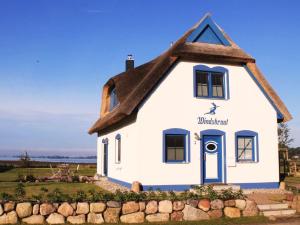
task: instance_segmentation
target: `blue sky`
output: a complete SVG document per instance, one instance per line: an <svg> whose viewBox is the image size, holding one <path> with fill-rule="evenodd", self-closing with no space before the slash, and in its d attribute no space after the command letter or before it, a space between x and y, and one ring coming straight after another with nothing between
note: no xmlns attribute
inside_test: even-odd
<svg viewBox="0 0 300 225"><path fill-rule="evenodd" d="M88 129L99 114L101 87L110 76L124 71L124 61L128 53L133 53L137 66L153 58L169 47L170 43L178 38L207 12L211 13L213 18L240 47L257 59L257 62L264 74L288 107L295 119L289 123L295 140L293 146L300 146L300 105L298 104L300 96L299 82L300 43L299 45L300 27L299 1L225 1L211 0L207 1L193 0L172 1L150 0L125 0L95 1L89 0L0 0L0 155L15 150L22 150L69 153L79 152L88 154L96 152L96 137L87 134Z"/></svg>

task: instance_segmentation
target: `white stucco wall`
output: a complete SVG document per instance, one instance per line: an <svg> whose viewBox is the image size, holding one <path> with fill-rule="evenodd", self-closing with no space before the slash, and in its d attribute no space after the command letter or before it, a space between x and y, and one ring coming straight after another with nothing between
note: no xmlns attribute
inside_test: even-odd
<svg viewBox="0 0 300 225"><path fill-rule="evenodd" d="M97 153L98 151L97 160L97 174L103 175L103 154L104 146L102 140L108 138L108 177L125 181L130 182L137 180L137 161L139 157L137 153L138 149L138 144L136 140L138 139L136 128L136 124L132 122L132 124L102 136L99 136L97 140ZM121 134L121 162L119 163L116 162L116 142L115 138L117 134Z"/></svg>
<svg viewBox="0 0 300 225"><path fill-rule="evenodd" d="M227 183L244 183L277 182L279 178L278 169L277 126L277 114L275 110L251 77L243 67L223 65L183 62L179 62L170 72L139 109L136 122L124 128L99 138L98 151L103 152L101 142L103 138L109 138L109 169L108 176L124 181L130 182L137 180L146 185L162 185L199 184L201 179L200 144L194 137L194 133L200 134L201 130L216 129L226 132L226 163ZM198 99L193 97L193 67L202 64L210 67L222 66L229 70L229 92L230 98L226 100ZM191 161L189 163L173 164L163 163L162 154L162 131L171 128L180 128L189 130L191 135L190 142L191 149L190 154ZM235 132L240 130L251 130L258 133L259 147L259 163L235 163ZM197 117L209 111L212 102L216 103L219 107L216 115L206 116L209 118L228 119L228 125L198 125ZM122 134L122 164L115 164L115 147L114 138L117 133ZM102 173L98 165L98 174ZM98 159L98 164L101 159L101 155Z"/></svg>

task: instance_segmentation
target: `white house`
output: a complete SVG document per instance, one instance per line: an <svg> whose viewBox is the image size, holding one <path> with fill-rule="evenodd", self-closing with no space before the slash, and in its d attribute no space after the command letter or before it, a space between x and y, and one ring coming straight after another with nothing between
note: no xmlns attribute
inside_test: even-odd
<svg viewBox="0 0 300 225"><path fill-rule="evenodd" d="M134 181L141 182L144 189L181 190L188 189L191 185L216 183L221 184L237 184L244 188L278 188L279 174L277 127L278 122L290 120L292 117L283 103L257 67L254 59L235 44L211 18L208 14L190 29L165 52L153 60L135 68L133 59L130 55L126 62L126 71L109 79L103 88L100 117L91 128L89 134L98 133L98 147L97 174L128 187Z"/></svg>

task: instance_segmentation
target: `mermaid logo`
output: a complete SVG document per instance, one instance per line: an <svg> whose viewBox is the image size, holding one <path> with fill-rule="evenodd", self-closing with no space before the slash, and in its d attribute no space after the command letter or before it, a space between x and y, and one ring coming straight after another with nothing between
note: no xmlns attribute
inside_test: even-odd
<svg viewBox="0 0 300 225"><path fill-rule="evenodd" d="M221 106L217 106L213 101L212 106L213 107L211 107L209 112L208 112L203 115L215 115L216 113L216 109Z"/></svg>

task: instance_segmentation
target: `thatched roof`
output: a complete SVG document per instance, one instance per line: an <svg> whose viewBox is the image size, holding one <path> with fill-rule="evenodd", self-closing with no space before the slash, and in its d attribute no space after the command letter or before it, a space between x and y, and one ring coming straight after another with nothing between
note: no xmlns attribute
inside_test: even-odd
<svg viewBox="0 0 300 225"><path fill-rule="evenodd" d="M190 29L165 52L156 58L142 65L119 74L109 79L103 87L102 97L102 101L100 117L89 130L90 134L102 131L118 123L135 112L137 108L169 70L178 60L192 61L211 62L226 64L241 65L246 65L255 77L276 108L277 108L282 116L284 121L289 121L292 117L286 107L258 69L255 63L255 59L246 53L234 43L225 32L218 27L230 45L226 46L222 45L196 42L188 42L187 39L201 24L205 19L210 18L210 15L206 15ZM114 86L119 100L119 105L112 111L108 113L108 96L109 88Z"/></svg>

